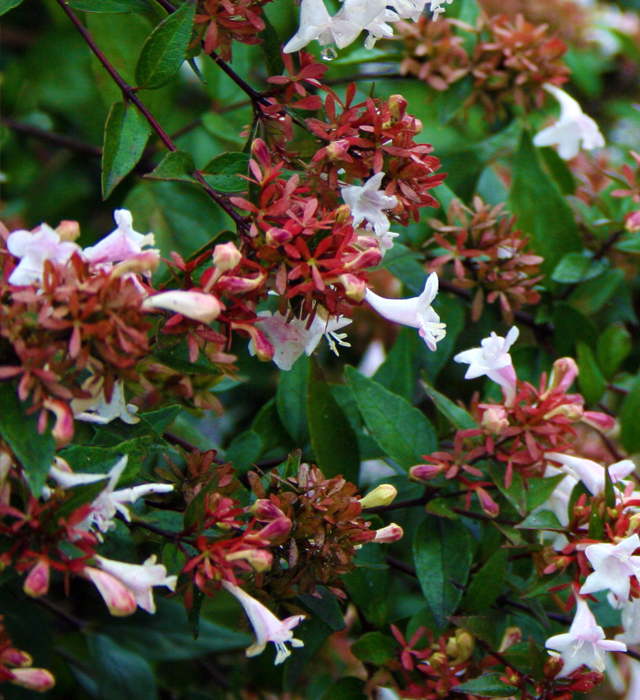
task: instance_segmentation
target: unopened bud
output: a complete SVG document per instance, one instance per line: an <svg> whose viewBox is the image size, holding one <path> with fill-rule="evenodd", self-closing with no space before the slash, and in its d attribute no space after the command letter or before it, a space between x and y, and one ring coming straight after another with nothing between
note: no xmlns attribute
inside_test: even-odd
<svg viewBox="0 0 640 700"><path fill-rule="evenodd" d="M428 662L431 667L436 671L437 671L444 666L448 666L448 659L446 654L442 652L436 652L428 658Z"/></svg>
<svg viewBox="0 0 640 700"><path fill-rule="evenodd" d="M573 383L578 375L579 370L577 364L573 358L569 357L565 357L557 359L554 363L547 390L542 397L543 399L554 390L559 390L563 392L567 391Z"/></svg>
<svg viewBox="0 0 640 700"><path fill-rule="evenodd" d="M561 415L574 422L583 419L584 411L582 406L578 404L564 404L554 409L545 415L543 419L547 421L556 416Z"/></svg>
<svg viewBox="0 0 640 700"><path fill-rule="evenodd" d="M363 300L364 298L367 287L365 281L349 273L345 273L338 277L339 282L344 286L346 297L358 302Z"/></svg>
<svg viewBox="0 0 640 700"><path fill-rule="evenodd" d="M26 594L31 597L36 598L46 594L49 589L50 569L49 560L45 557L41 557L37 563L31 569L24 582L23 589Z"/></svg>
<svg viewBox="0 0 640 700"><path fill-rule="evenodd" d="M336 209L334 213L335 219L337 223L344 223L350 218L352 214L351 209L347 204L343 204Z"/></svg>
<svg viewBox="0 0 640 700"><path fill-rule="evenodd" d="M73 242L80 236L80 227L79 222L71 220L62 220L55 230L61 241Z"/></svg>
<svg viewBox="0 0 640 700"><path fill-rule="evenodd" d="M466 630L460 628L456 630L454 637L447 640L446 653L450 660L450 665L456 665L465 661L472 655L475 643L474 637Z"/></svg>
<svg viewBox="0 0 640 700"><path fill-rule="evenodd" d="M552 654L545 664L543 672L546 678L551 679L555 678L562 669L564 665L564 661L560 655L556 653L550 652L548 653Z"/></svg>
<svg viewBox="0 0 640 700"><path fill-rule="evenodd" d="M172 290L167 292L163 292L147 298L143 303L143 309L151 311L158 309L162 309L178 313L188 318L205 323L210 323L218 317L225 306L213 295L195 291Z"/></svg>
<svg viewBox="0 0 640 700"><path fill-rule="evenodd" d="M222 276L217 283L217 290L232 296L241 295L256 290L264 283L265 275L261 273L254 277Z"/></svg>
<svg viewBox="0 0 640 700"><path fill-rule="evenodd" d="M279 247L293 238L293 234L285 229L276 227L273 227L268 230L265 236L265 242L267 246Z"/></svg>
<svg viewBox="0 0 640 700"><path fill-rule="evenodd" d="M394 94L388 100L389 109L393 123L397 123L403 119L406 113L406 108L408 104L407 100L402 95Z"/></svg>
<svg viewBox="0 0 640 700"><path fill-rule="evenodd" d="M242 559L248 562L256 572L263 572L268 570L272 567L273 558L272 554L268 550L260 549L248 549L231 553L226 556L226 561L233 561L238 559Z"/></svg>
<svg viewBox="0 0 640 700"><path fill-rule="evenodd" d="M228 271L234 269L242 261L242 255L233 242L231 241L224 244L219 244L215 246L212 257L213 263L216 268L222 272Z"/></svg>
<svg viewBox="0 0 640 700"><path fill-rule="evenodd" d="M477 487L475 490L480 502L481 507L486 514L491 517L497 517L499 514L499 506L485 490L481 487Z"/></svg>
<svg viewBox="0 0 640 700"><path fill-rule="evenodd" d="M379 543L390 543L399 540L403 535L403 529L398 525L393 523L376 531L375 537L373 541Z"/></svg>
<svg viewBox="0 0 640 700"><path fill-rule="evenodd" d="M484 411L482 420L481 427L493 435L500 435L505 428L509 426L509 423L505 409L501 406L488 408Z"/></svg>
<svg viewBox="0 0 640 700"><path fill-rule="evenodd" d="M102 596L111 614L118 617L131 615L136 611L137 605L134 595L124 584L112 575L104 571L88 566L84 568L83 572L96 587Z"/></svg>
<svg viewBox="0 0 640 700"><path fill-rule="evenodd" d="M393 502L397 495L397 490L393 485L387 484L381 484L374 489L360 500L360 505L364 508L362 509L388 505Z"/></svg>
<svg viewBox="0 0 640 700"><path fill-rule="evenodd" d="M28 667L32 665L33 661L32 657L27 653L21 650L11 647L7 647L0 654L0 662L1 664L13 667Z"/></svg>
<svg viewBox="0 0 640 700"><path fill-rule="evenodd" d="M258 532L259 537L263 539L274 540L287 536L291 530L292 524L289 518L283 516L270 522Z"/></svg>
<svg viewBox="0 0 640 700"><path fill-rule="evenodd" d="M284 513L268 499L257 499L251 507L250 511L259 522L270 522L279 518L284 517Z"/></svg>
<svg viewBox="0 0 640 700"><path fill-rule="evenodd" d="M329 160L333 162L343 159L350 146L349 142L345 139L341 139L332 142L326 147L325 151Z"/></svg>
<svg viewBox="0 0 640 700"><path fill-rule="evenodd" d="M499 649L498 648L499 653L506 651L517 643L521 642L523 637L522 632L519 627L509 627L505 630Z"/></svg>
<svg viewBox="0 0 640 700"><path fill-rule="evenodd" d="M346 268L357 270L366 269L378 266L383 258L382 253L379 248L373 248L373 247L361 252L345 265Z"/></svg>
<svg viewBox="0 0 640 700"><path fill-rule="evenodd" d="M428 481L435 478L445 470L446 466L443 462L436 464L429 464L417 465L409 469L409 479L420 482Z"/></svg>
<svg viewBox="0 0 640 700"><path fill-rule="evenodd" d="M640 231L640 210L637 210L626 215L624 219L624 225L626 230L632 233Z"/></svg>
<svg viewBox="0 0 640 700"><path fill-rule="evenodd" d="M38 692L44 692L49 690L55 686L55 678L48 670L40 668L18 668L11 671L13 677L9 680L14 684Z"/></svg>
<svg viewBox="0 0 640 700"><path fill-rule="evenodd" d="M582 421L601 432L606 433L612 430L616 425L616 420L611 416L600 412L590 411L584 411L582 418Z"/></svg>

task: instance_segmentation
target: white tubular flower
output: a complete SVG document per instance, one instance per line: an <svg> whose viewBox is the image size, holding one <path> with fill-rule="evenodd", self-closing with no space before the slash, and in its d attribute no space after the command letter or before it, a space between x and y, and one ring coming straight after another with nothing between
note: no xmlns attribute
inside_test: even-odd
<svg viewBox="0 0 640 700"><path fill-rule="evenodd" d="M439 15L445 12L444 4L451 4L453 0L428 0L430 7L434 20L438 20L437 19Z"/></svg>
<svg viewBox="0 0 640 700"><path fill-rule="evenodd" d="M617 603L615 607L619 607L622 613L622 617L621 621L624 632L615 636L615 640L630 645L635 645L640 643L640 599L634 598L629 601L619 602L621 601L612 601Z"/></svg>
<svg viewBox="0 0 640 700"><path fill-rule="evenodd" d="M309 42L316 40L323 46L335 43L339 48L344 48L353 42L361 32L362 27L347 20L337 17L331 18L322 0L302 0L300 8L300 26L298 31L289 41L282 50L287 54L304 48Z"/></svg>
<svg viewBox="0 0 640 700"><path fill-rule="evenodd" d="M561 464L560 469L585 485L592 495L597 496L604 492L605 484L605 468L599 464L591 460L561 453L550 452L543 455L546 459ZM625 459L608 467L609 474L613 484L623 479L635 470L635 465L631 460Z"/></svg>
<svg viewBox="0 0 640 700"><path fill-rule="evenodd" d="M165 566L161 564L156 564L156 556L152 555L141 565L126 563L112 560L96 555L96 559L101 571L111 575L123 584L132 594L138 607L152 614L157 611L151 588L155 586L165 586L174 592L177 582L177 575L168 576Z"/></svg>
<svg viewBox="0 0 640 700"><path fill-rule="evenodd" d="M386 196L383 190L379 189L384 175L382 171L368 179L363 186L350 186L341 188L341 195L346 204L350 207L353 218L353 225L356 229L360 223L365 220L371 224L377 236L382 237L389 231L389 221L387 215L382 211L392 209L397 205L397 196Z"/></svg>
<svg viewBox="0 0 640 700"><path fill-rule="evenodd" d="M215 295L194 291L172 290L147 297L143 303L143 309L150 310L162 309L178 313L188 318L208 324L217 318L224 307Z"/></svg>
<svg viewBox="0 0 640 700"><path fill-rule="evenodd" d="M558 154L564 159L568 160L576 156L581 147L588 151L605 145L604 139L593 119L583 113L578 102L561 89L550 83L546 83L542 86L546 91L553 95L560 104L561 111L559 120L551 126L544 129L534 137L533 142L538 147L558 144Z"/></svg>
<svg viewBox="0 0 640 700"><path fill-rule="evenodd" d="M24 230L18 230L11 233L6 240L7 250L15 257L20 258L20 262L12 272L8 280L9 284L24 286L29 285L42 280L44 269L44 262L49 261L64 264L68 262L74 252L81 252L80 246L70 241L61 241L59 234L44 222L32 232Z"/></svg>
<svg viewBox="0 0 640 700"><path fill-rule="evenodd" d="M246 649L246 655L250 657L260 654L265 649L267 642L273 642L277 650L275 665L281 664L292 652L285 644L289 643L294 647L301 647L305 644L300 640L293 638L292 629L305 619L304 615L295 615L280 621L268 608L248 594L241 588L223 580L221 585L240 602L253 628L256 638L255 643Z"/></svg>
<svg viewBox="0 0 640 700"><path fill-rule="evenodd" d="M424 290L420 296L406 299L389 299L381 297L367 288L365 299L381 316L393 322L416 328L430 350L435 351L437 347L437 343L446 336L446 324L440 322L438 314L432 309L431 305L438 291L438 277L434 271L427 279Z"/></svg>
<svg viewBox="0 0 640 700"><path fill-rule="evenodd" d="M601 627L597 625L595 618L591 612L585 599L577 597L577 612L568 633L556 635L547 640L545 646L549 649L559 652L564 662L564 666L557 677L564 678L583 665L602 673L605 668L605 651L628 651L625 643L605 639L605 635Z"/></svg>
<svg viewBox="0 0 640 700"><path fill-rule="evenodd" d="M631 556L640 546L640 538L636 533L615 545L604 543L593 544L585 548L585 554L595 571L588 576L580 591L582 595L609 589L620 601L625 601L629 598L630 586L630 577L634 576L640 582L640 556Z"/></svg>
<svg viewBox="0 0 640 700"><path fill-rule="evenodd" d="M509 331L505 339L492 332L489 338L481 340L481 348L475 348L456 354L453 359L457 362L470 364L465 375L465 379L473 379L484 375L501 386L505 395L505 402L507 406L512 405L516 395L516 375L509 352L510 348L517 339L519 334L518 328L514 326Z"/></svg>
<svg viewBox="0 0 640 700"><path fill-rule="evenodd" d="M274 349L273 361L280 370L289 371L298 358L304 353L309 357L313 352L324 334L331 349L337 354L336 344L346 346L350 345L343 340L347 335L335 332L350 324L353 320L342 317L323 317L318 310L310 327L306 329L307 321L294 318L287 322L287 317L279 313L273 315L269 312L259 312L259 328ZM255 349L252 340L249 346L249 353L255 355Z"/></svg>
<svg viewBox="0 0 640 700"><path fill-rule="evenodd" d="M155 237L153 233L141 234L133 229L131 212L124 209L114 210L114 219L118 227L96 244L83 250L83 257L94 265L121 262L142 253L145 246L155 244ZM155 251L159 256L159 251ZM148 250L144 252L152 252Z"/></svg>
<svg viewBox="0 0 640 700"><path fill-rule="evenodd" d="M137 424L141 419L135 415L138 409L135 405L125 403L124 392L124 384L122 380L118 380L114 383L111 401L107 402L102 387L96 397L88 400L80 399L72 399L71 406L76 420L101 424L106 424L118 418L127 424Z"/></svg>

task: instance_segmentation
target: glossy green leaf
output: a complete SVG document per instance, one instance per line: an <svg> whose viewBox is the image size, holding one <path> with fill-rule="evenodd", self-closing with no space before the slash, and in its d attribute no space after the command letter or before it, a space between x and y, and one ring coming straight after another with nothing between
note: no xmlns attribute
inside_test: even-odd
<svg viewBox="0 0 640 700"><path fill-rule="evenodd" d="M374 380L387 389L411 402L413 398L415 379L414 369L416 364L415 360L419 345L423 342L414 329L403 327L400 332L389 354L373 376Z"/></svg>
<svg viewBox="0 0 640 700"><path fill-rule="evenodd" d="M497 637L497 632L493 619L483 616L454 616L449 619L455 626L469 631L475 637L483 641L492 646L496 645Z"/></svg>
<svg viewBox="0 0 640 700"><path fill-rule="evenodd" d="M298 599L308 610L316 615L328 626L334 631L339 631L345 629L346 625L343 614L338 603L335 595L324 586L317 586L316 591L314 595L307 593L298 595Z"/></svg>
<svg viewBox="0 0 640 700"><path fill-rule="evenodd" d="M628 453L632 454L640 451L640 375L638 375L629 393L623 402L620 413L621 433L620 437L623 446Z"/></svg>
<svg viewBox="0 0 640 700"><path fill-rule="evenodd" d="M102 193L103 199L107 199L114 189L138 162L144 151L150 132L150 128L145 118L131 105L126 105L122 102L116 102L112 105L105 127L102 163Z"/></svg>
<svg viewBox="0 0 640 700"><path fill-rule="evenodd" d="M565 255L559 262L551 275L551 279L560 283L573 284L581 282L597 277L605 272L609 267L609 262L605 259L594 260L592 257L587 256L582 253L573 252Z"/></svg>
<svg viewBox="0 0 640 700"><path fill-rule="evenodd" d="M524 483L520 474L517 470L513 469L511 483L508 488L506 485L506 473L504 465L492 464L488 464L488 470L494 483L520 515L524 516L527 511Z"/></svg>
<svg viewBox="0 0 640 700"><path fill-rule="evenodd" d="M516 528L523 529L540 530L563 531L564 527L560 523L557 517L552 511L546 510L541 510L530 514L523 522L516 526Z"/></svg>
<svg viewBox="0 0 640 700"><path fill-rule="evenodd" d="M304 447L309 440L309 429L307 419L307 404L306 400L307 388L307 382L309 371L309 358L303 354L293 365L291 370L280 373L276 395L276 402L278 413L283 424L292 438L299 447Z"/></svg>
<svg viewBox="0 0 640 700"><path fill-rule="evenodd" d="M459 521L446 520L428 514L416 530L413 541L414 560L417 574L422 590L436 622L441 628L446 625L448 617L454 613L462 597L464 587L468 579L472 561L471 538L467 528Z"/></svg>
<svg viewBox="0 0 640 700"><path fill-rule="evenodd" d="M0 16L21 4L23 0L0 0Z"/></svg>
<svg viewBox="0 0 640 700"><path fill-rule="evenodd" d="M351 645L351 653L362 662L382 665L394 658L399 648L397 642L391 637L375 631L366 633Z"/></svg>
<svg viewBox="0 0 640 700"><path fill-rule="evenodd" d="M354 560L356 570L343 575L342 579L351 600L361 611L370 622L378 628L382 628L386 624L389 613L388 595L389 585L389 570L382 548L373 544L358 551Z"/></svg>
<svg viewBox="0 0 640 700"><path fill-rule="evenodd" d="M346 376L365 422L375 440L388 456L406 469L423 461L421 456L430 454L437 449L437 439L432 426L426 417L403 398L390 392L373 380L365 377L354 368L347 366L345 370Z"/></svg>
<svg viewBox="0 0 640 700"><path fill-rule="evenodd" d="M87 641L96 672L96 679L100 693L100 697L104 700L121 700L134 697L138 700L157 700L158 696L156 682L153 672L149 664L145 659L120 645L108 636L103 634L91 634Z"/></svg>
<svg viewBox="0 0 640 700"><path fill-rule="evenodd" d="M289 693L296 688L301 675L308 666L310 660L314 658L322 645L332 633L332 629L316 615L312 615L295 629L294 636L302 642L304 646L294 649L291 656L285 662L282 675L282 683L284 691ZM273 651L269 650L268 654L273 658Z"/></svg>
<svg viewBox="0 0 640 700"><path fill-rule="evenodd" d="M599 311L609 302L624 280L625 273L620 269L614 269L609 271L598 277L582 283L572 292L568 299L569 303L584 314L588 316Z"/></svg>
<svg viewBox="0 0 640 700"><path fill-rule="evenodd" d="M241 474L253 468L255 464L261 456L263 449L262 442L259 434L251 430L242 433L236 437L226 450L225 455L226 460L232 462L235 469Z"/></svg>
<svg viewBox="0 0 640 700"><path fill-rule="evenodd" d="M576 188L576 180L573 175L565 160L560 157L556 149L552 147L543 147L538 151L547 170L559 188L563 195L573 195Z"/></svg>
<svg viewBox="0 0 640 700"><path fill-rule="evenodd" d="M153 6L146 0L67 0L67 4L73 9L93 13L119 13L142 12L140 13L154 12Z"/></svg>
<svg viewBox="0 0 640 700"><path fill-rule="evenodd" d="M194 182L196 181L193 175L195 168L194 162L190 153L178 150L169 152L152 172L145 175L148 179L165 180L174 180Z"/></svg>
<svg viewBox="0 0 640 700"><path fill-rule="evenodd" d="M284 63L281 56L281 50L283 43L279 36L277 31L264 11L261 17L265 25L265 29L258 34L259 39L261 40L260 47L264 57L268 75L271 76L280 76L284 71Z"/></svg>
<svg viewBox="0 0 640 700"><path fill-rule="evenodd" d="M295 449L296 446L290 437L279 416L277 409L275 396L263 406L258 413L251 426L251 430L257 433L260 437L263 448L262 459L268 459L281 456L284 462L287 453Z"/></svg>
<svg viewBox="0 0 640 700"><path fill-rule="evenodd" d="M540 478L533 477L528 479L528 489L525 494L526 506L528 512L537 508L547 501L555 489L565 478L565 473L550 477Z"/></svg>
<svg viewBox="0 0 640 700"><path fill-rule="evenodd" d="M481 613L487 611L493 604L501 593L507 577L508 555L506 549L498 549L483 565L472 578L461 602L461 610L472 613Z"/></svg>
<svg viewBox="0 0 640 700"><path fill-rule="evenodd" d="M196 3L186 1L177 11L170 15L157 26L143 46L136 68L136 82L139 88L150 89L157 89L166 85L177 72L184 61L191 35Z"/></svg>
<svg viewBox="0 0 640 700"><path fill-rule="evenodd" d="M502 673L489 673L457 686L452 689L453 692L463 694L465 693L475 695L479 697L500 698L505 698L514 695L518 693L518 688L506 684L500 680Z"/></svg>
<svg viewBox="0 0 640 700"><path fill-rule="evenodd" d="M248 186L247 181L239 176L247 174L249 159L249 154L228 152L215 157L206 164L202 170L206 182L214 189L219 191L232 193L246 191Z"/></svg>
<svg viewBox="0 0 640 700"><path fill-rule="evenodd" d="M474 429L478 427L476 423L468 412L453 402L445 396L436 390L427 381L421 381L421 385L426 393L435 404L438 409L452 424L456 428L462 430Z"/></svg>
<svg viewBox="0 0 640 700"><path fill-rule="evenodd" d="M420 295L424 288L426 279L426 274L422 265L419 261L420 255L410 250L402 244L396 243L386 254L380 267L388 269L393 275L400 279L410 292L415 295Z"/></svg>
<svg viewBox="0 0 640 700"><path fill-rule="evenodd" d="M581 252L582 245L572 211L566 200L561 194L556 185L543 170L539 158L528 131L523 130L514 160L513 179L507 207L512 213L517 215L517 226L531 236L531 247L539 255L545 257L541 269L547 274L551 273L564 255L571 252Z"/></svg>
<svg viewBox="0 0 640 700"><path fill-rule="evenodd" d="M628 357L632 350L632 343L631 336L627 329L621 324L611 324L598 338L596 354L598 365L607 379L611 379L615 375L623 361Z"/></svg>
<svg viewBox="0 0 640 700"><path fill-rule="evenodd" d="M579 368L578 383L581 392L587 404L590 405L597 404L604 394L606 387L606 382L599 368L591 349L586 343L578 342L577 344L578 364Z"/></svg>
<svg viewBox="0 0 640 700"><path fill-rule="evenodd" d="M553 324L557 349L559 357L574 355L576 342L582 341L590 345L594 344L598 334L596 327L585 315L572 306L565 302L558 302L554 305L553 314Z"/></svg>
<svg viewBox="0 0 640 700"><path fill-rule="evenodd" d="M49 424L43 434L39 434L37 426L38 413L27 414L27 409L30 401L22 402L18 398L16 385L12 382L0 380L0 435L7 443L24 469L28 482L33 494L39 495L53 461L56 449L55 441L51 434L51 428Z"/></svg>
<svg viewBox="0 0 640 700"><path fill-rule="evenodd" d="M307 386L307 414L311 443L318 466L327 478L340 475L349 481L357 483L360 465L359 449L356 435L347 418L332 394L329 385L314 375L315 370L311 369Z"/></svg>

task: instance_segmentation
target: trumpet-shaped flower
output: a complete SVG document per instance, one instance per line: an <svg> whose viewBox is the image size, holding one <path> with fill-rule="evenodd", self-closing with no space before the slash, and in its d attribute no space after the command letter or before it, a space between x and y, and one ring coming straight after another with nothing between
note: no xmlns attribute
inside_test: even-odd
<svg viewBox="0 0 640 700"><path fill-rule="evenodd" d="M64 264L68 262L74 252L81 252L80 246L70 241L62 241L58 233L46 224L43 223L32 232L24 230L18 230L11 233L7 239L7 250L15 257L20 258L20 262L12 272L8 280L10 284L19 285L29 285L42 279L45 261L49 261Z"/></svg>
<svg viewBox="0 0 640 700"><path fill-rule="evenodd" d="M546 91L553 95L560 104L561 111L559 120L551 126L544 129L534 137L533 142L537 147L558 144L558 153L563 159L568 160L576 156L581 146L588 151L605 145L604 139L593 119L583 113L579 103L564 91L552 84L546 82L543 86Z"/></svg>
<svg viewBox="0 0 640 700"><path fill-rule="evenodd" d="M630 645L640 644L640 599L635 598L629 601L614 600L610 599L610 602L615 603L614 607L622 609L621 622L624 632L615 636L615 640Z"/></svg>
<svg viewBox="0 0 640 700"><path fill-rule="evenodd" d="M561 464L560 469L585 485L592 495L596 496L603 493L605 485L605 468L599 464L591 460L561 453L549 452L544 455L546 459ZM610 478L615 483L623 479L636 469L632 460L625 459L608 467Z"/></svg>
<svg viewBox="0 0 640 700"><path fill-rule="evenodd" d="M241 588L223 580L221 585L240 602L253 628L256 638L255 643L246 649L246 655L250 657L262 653L268 642L273 642L277 650L275 664L281 664L292 652L284 644L289 643L294 647L300 647L304 645L302 641L294 638L292 630L304 619L304 615L295 615L280 621L268 608L248 594Z"/></svg>
<svg viewBox="0 0 640 700"><path fill-rule="evenodd" d="M605 639L605 635L601 627L597 625L595 618L591 612L585 599L578 597L576 615L568 632L560 635L556 635L547 640L545 646L549 649L559 652L564 662L564 666L557 677L561 678L569 675L575 670L584 665L601 673L605 670L605 651L628 651L625 643Z"/></svg>
<svg viewBox="0 0 640 700"><path fill-rule="evenodd" d="M155 244L155 237L153 233L144 235L132 229L132 214L127 209L114 210L114 219L118 227L96 244L83 250L83 258L94 264L117 263L142 253L145 246Z"/></svg>
<svg viewBox="0 0 640 700"><path fill-rule="evenodd" d="M298 31L287 43L283 49L284 54L300 50L313 40L317 40L323 46L334 43L340 48L344 48L353 42L361 32L362 26L337 17L331 18L322 0L302 0L300 8L300 26Z"/></svg>
<svg viewBox="0 0 640 700"><path fill-rule="evenodd" d="M188 318L208 324L215 320L224 308L223 304L212 294L195 291L172 290L147 297L143 303L143 309L148 310L163 309L178 313Z"/></svg>
<svg viewBox="0 0 640 700"><path fill-rule="evenodd" d="M615 545L608 543L600 543L587 546L584 553L594 569L593 573L588 576L580 591L582 595L604 590L610 590L619 600L624 601L628 600L630 589L630 577L635 576L640 582L640 556L633 556L634 552L640 547L640 537L636 533Z"/></svg>
<svg viewBox="0 0 640 700"><path fill-rule="evenodd" d="M365 299L379 314L388 320L418 329L419 334L424 340L430 350L435 351L437 347L437 343L446 336L446 324L440 322L438 314L432 309L431 305L438 291L438 276L433 272L427 279L424 290L420 296L406 299L389 299L381 297L367 288Z"/></svg>
<svg viewBox="0 0 640 700"><path fill-rule="evenodd" d="M117 380L113 386L111 401L107 402L102 387L94 398L88 399L73 399L71 405L76 420L101 424L106 424L118 418L127 424L137 424L141 419L135 415L138 409L135 405L126 404L124 394L124 384L122 380Z"/></svg>
<svg viewBox="0 0 640 700"><path fill-rule="evenodd" d="M505 339L492 332L490 337L482 340L480 348L476 348L461 352L453 357L456 362L470 364L464 378L471 379L485 375L502 387L505 395L506 406L512 405L515 398L516 388L516 376L509 350L520 334L518 328L514 326L508 332Z"/></svg>
<svg viewBox="0 0 640 700"><path fill-rule="evenodd" d="M354 229L365 220L372 225L376 236L383 237L389 230L389 220L384 210L393 209L397 204L397 196L386 196L383 191L379 189L384 175L382 171L368 179L363 186L350 186L340 189L344 201L351 209Z"/></svg>

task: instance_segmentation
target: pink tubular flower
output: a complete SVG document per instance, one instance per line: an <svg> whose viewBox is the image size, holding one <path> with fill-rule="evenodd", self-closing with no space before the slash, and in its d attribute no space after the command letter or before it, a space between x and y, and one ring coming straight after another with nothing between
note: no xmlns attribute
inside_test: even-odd
<svg viewBox="0 0 640 700"><path fill-rule="evenodd" d="M55 686L55 678L48 670L41 668L19 668L11 669L12 678L10 680L12 684L31 690L38 692L46 692Z"/></svg>
<svg viewBox="0 0 640 700"><path fill-rule="evenodd" d="M92 567L87 566L83 570L84 575L94 584L102 596L108 608L111 615L119 617L131 615L135 612L137 605L134 595L120 580L109 573Z"/></svg>
<svg viewBox="0 0 640 700"><path fill-rule="evenodd" d="M416 328L430 350L435 351L437 347L437 343L446 336L445 324L440 322L438 314L432 309L431 305L438 291L438 277L434 271L427 279L424 290L419 297L404 299L389 299L381 297L367 288L365 299L381 316L393 322Z"/></svg>
<svg viewBox="0 0 640 700"><path fill-rule="evenodd" d="M42 556L32 568L25 580L23 587L24 592L31 597L36 598L46 594L49 590L50 568L49 560L46 556Z"/></svg>
<svg viewBox="0 0 640 700"><path fill-rule="evenodd" d="M246 655L250 657L262 653L268 642L273 642L277 650L275 665L282 663L292 652L284 645L289 642L294 647L300 647L304 645L302 641L293 638L292 629L305 619L303 615L295 615L280 621L268 608L248 594L241 588L227 581L222 581L222 586L240 602L254 630L256 637L255 643L246 649Z"/></svg>
<svg viewBox="0 0 640 700"><path fill-rule="evenodd" d="M114 219L117 225L116 229L96 244L83 250L83 257L92 264L118 263L138 255L143 252L149 253L151 250L142 251L144 246L155 244L155 237L153 233L143 235L133 230L132 223L132 215L127 209L114 210ZM159 251L153 250L157 256Z"/></svg>
<svg viewBox="0 0 640 700"><path fill-rule="evenodd" d="M485 375L502 387L505 397L505 406L511 406L515 398L516 390L516 374L508 351L518 337L519 333L518 327L513 326L504 339L492 332L490 337L481 340L481 348L475 348L454 355L454 361L470 364L464 379L472 379Z"/></svg>
<svg viewBox="0 0 640 700"><path fill-rule="evenodd" d="M626 645L622 642L606 640L605 635L601 627L597 625L595 618L591 612L585 599L578 597L577 602L577 612L568 633L556 635L547 640L545 646L549 649L559 652L564 662L564 666L557 677L562 678L567 676L584 664L592 670L603 672L605 668L604 651L627 651Z"/></svg>
<svg viewBox="0 0 640 700"><path fill-rule="evenodd" d="M172 290L154 295L144 300L142 307L146 310L163 309L177 313L193 320L208 324L217 318L224 307L215 295L194 291Z"/></svg>
<svg viewBox="0 0 640 700"><path fill-rule="evenodd" d="M402 538L403 534L403 530L399 525L392 523L376 531L373 542L382 543L389 543L394 542Z"/></svg>
<svg viewBox="0 0 640 700"><path fill-rule="evenodd" d="M640 546L640 537L636 533L615 545L607 543L600 543L587 546L584 553L594 569L593 573L588 576L580 591L582 595L609 589L619 601L627 601L630 590L630 577L634 576L640 582L640 556L631 556Z"/></svg>

